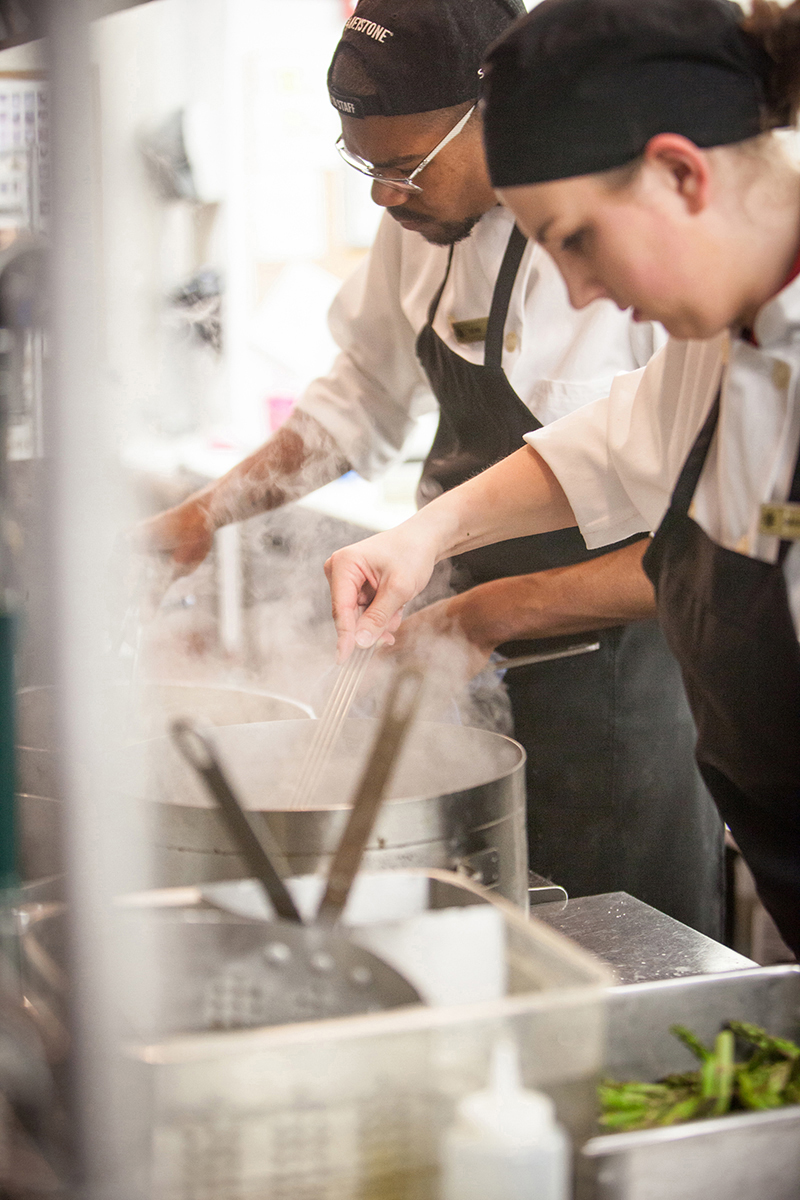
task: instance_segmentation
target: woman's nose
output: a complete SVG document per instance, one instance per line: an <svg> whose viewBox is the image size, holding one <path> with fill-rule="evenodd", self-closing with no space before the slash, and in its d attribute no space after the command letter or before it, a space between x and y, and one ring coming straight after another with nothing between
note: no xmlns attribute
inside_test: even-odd
<svg viewBox="0 0 800 1200"><path fill-rule="evenodd" d="M609 294L601 284L590 276L574 271L566 271L562 270L567 289L571 306L576 309L582 309L597 299L608 298Z"/></svg>
<svg viewBox="0 0 800 1200"><path fill-rule="evenodd" d="M397 189L389 186L377 180L372 183L371 197L373 202L380 206L389 208L401 205L406 203L408 199L408 194Z"/></svg>

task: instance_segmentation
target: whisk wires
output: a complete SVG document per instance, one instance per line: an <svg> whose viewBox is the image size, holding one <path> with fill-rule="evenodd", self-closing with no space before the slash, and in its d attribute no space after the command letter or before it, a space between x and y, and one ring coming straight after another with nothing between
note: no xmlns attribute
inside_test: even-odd
<svg viewBox="0 0 800 1200"><path fill-rule="evenodd" d="M375 647L356 648L342 667L320 718L304 765L299 777L291 803L291 808L301 808L309 806L313 800L341 733L346 717L355 698Z"/></svg>

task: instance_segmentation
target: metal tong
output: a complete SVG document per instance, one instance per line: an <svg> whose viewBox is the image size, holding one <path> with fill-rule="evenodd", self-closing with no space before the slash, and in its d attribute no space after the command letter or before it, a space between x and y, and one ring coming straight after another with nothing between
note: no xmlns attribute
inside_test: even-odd
<svg viewBox="0 0 800 1200"><path fill-rule="evenodd" d="M492 664L492 669L498 672L529 665L586 654L600 649L600 641L594 641L574 644L562 649L551 651L538 652L506 659Z"/></svg>

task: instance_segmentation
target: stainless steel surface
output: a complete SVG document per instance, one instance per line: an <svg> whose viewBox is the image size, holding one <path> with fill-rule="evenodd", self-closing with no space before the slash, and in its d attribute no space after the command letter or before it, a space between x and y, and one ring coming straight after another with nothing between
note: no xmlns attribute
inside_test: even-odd
<svg viewBox="0 0 800 1200"><path fill-rule="evenodd" d="M522 907L527 906L527 863L523 748L511 739L489 731L467 727L419 722L412 730L365 853L364 868L370 870L435 867L493 874L484 852L496 851L496 890ZM324 795L330 798L327 807L290 811L293 777L313 737L313 722L287 721L222 728L215 735L215 744L228 766L233 786L251 811L256 829L267 823L295 875L326 873L347 820L349 799L375 733L376 721L347 720ZM151 801L156 860L154 882L160 886L239 878L247 871L213 807L166 739L148 744L143 773L134 781L133 766L127 784L133 794Z"/></svg>
<svg viewBox="0 0 800 1200"><path fill-rule="evenodd" d="M766 1112L741 1113L665 1129L594 1137L582 1151L595 1168L595 1200L797 1200L800 1196L800 1105ZM683 1023L710 1043L725 1022L732 1019L755 1022L777 1035L800 1038L800 967L793 965L658 981L609 990L609 1037L605 1070L612 1077L650 1080L697 1066L690 1054L668 1031L671 1024Z"/></svg>
<svg viewBox="0 0 800 1200"><path fill-rule="evenodd" d="M568 895L566 889L559 885L555 884L550 880L529 870L528 883L528 896L530 905L543 905L550 904L563 906L568 899Z"/></svg>
<svg viewBox="0 0 800 1200"><path fill-rule="evenodd" d="M496 664L495 670L501 671L534 664L541 663L588 653L599 650L601 642L595 641L586 643L578 643L562 649L548 652L541 652L518 656L500 661Z"/></svg>
<svg viewBox="0 0 800 1200"><path fill-rule="evenodd" d="M139 1023L140 1035L157 1037L220 1030L232 1031L372 1013L420 1003L419 992L392 966L342 932L280 919L251 921L216 910L169 909L160 913L129 913L130 927L122 921L119 934L135 945L137 937L146 938L155 948L159 963L158 1005L148 1028Z"/></svg>
<svg viewBox="0 0 800 1200"><path fill-rule="evenodd" d="M20 869L23 880L34 880L59 873L63 869L60 848L60 811L56 773L55 736L56 692L52 686L23 688L17 693L16 722L17 787L20 827ZM166 732L170 717L187 714L216 726L257 721L296 719L314 715L308 707L280 696L232 688L175 683L151 683L137 685L131 710L131 736L136 739L153 737Z"/></svg>
<svg viewBox="0 0 800 1200"><path fill-rule="evenodd" d="M570 899L564 903L536 905L536 916L612 966L622 984L684 976L737 970L756 965L745 957L623 892Z"/></svg>
<svg viewBox="0 0 800 1200"><path fill-rule="evenodd" d="M354 797L342 838L334 854L316 921L326 925L334 925L343 913L351 887L359 869L381 805L418 707L423 681L422 674L414 670L403 670L393 680L371 751Z"/></svg>
<svg viewBox="0 0 800 1200"><path fill-rule="evenodd" d="M250 913L233 912L230 906L127 904L115 915L116 934L126 948L126 960L121 968L125 1036L152 1038L217 1031L231 1031L366 1014L420 1003L420 994L395 967L343 932L278 919L270 910L256 909L251 900ZM30 904L19 909L21 962L26 1008L36 1020L48 1048L63 1051L68 1042L66 1006L69 992L65 966L65 927L68 909L62 904ZM158 963L158 987L150 991L138 970L149 955Z"/></svg>

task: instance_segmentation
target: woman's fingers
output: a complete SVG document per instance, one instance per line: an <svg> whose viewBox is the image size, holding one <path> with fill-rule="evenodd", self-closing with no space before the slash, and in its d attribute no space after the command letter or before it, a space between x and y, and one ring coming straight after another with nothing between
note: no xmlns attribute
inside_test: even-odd
<svg viewBox="0 0 800 1200"><path fill-rule="evenodd" d="M388 640L400 624L404 606L428 580L430 570L419 583L416 572L396 568L393 564L406 558L387 535L380 535L334 553L324 566L331 590L332 611L338 637L337 660L342 663L356 646L367 648L382 640Z"/></svg>
<svg viewBox="0 0 800 1200"><path fill-rule="evenodd" d="M355 627L360 608L359 601L365 581L357 572L336 559L335 554L325 562L324 568L331 590L332 613L337 635L337 663L342 663L348 658L355 646Z"/></svg>
<svg viewBox="0 0 800 1200"><path fill-rule="evenodd" d="M381 580L373 598L357 619L355 627L355 644L364 648L370 647L383 638L387 634L391 635L399 626L405 604L412 599L418 590L405 573L396 572L390 569Z"/></svg>
<svg viewBox="0 0 800 1200"><path fill-rule="evenodd" d="M403 605L396 613L387 626L387 632L383 639L382 644L389 645L394 644L395 638L388 635L393 634L399 627L403 620L405 605Z"/></svg>

